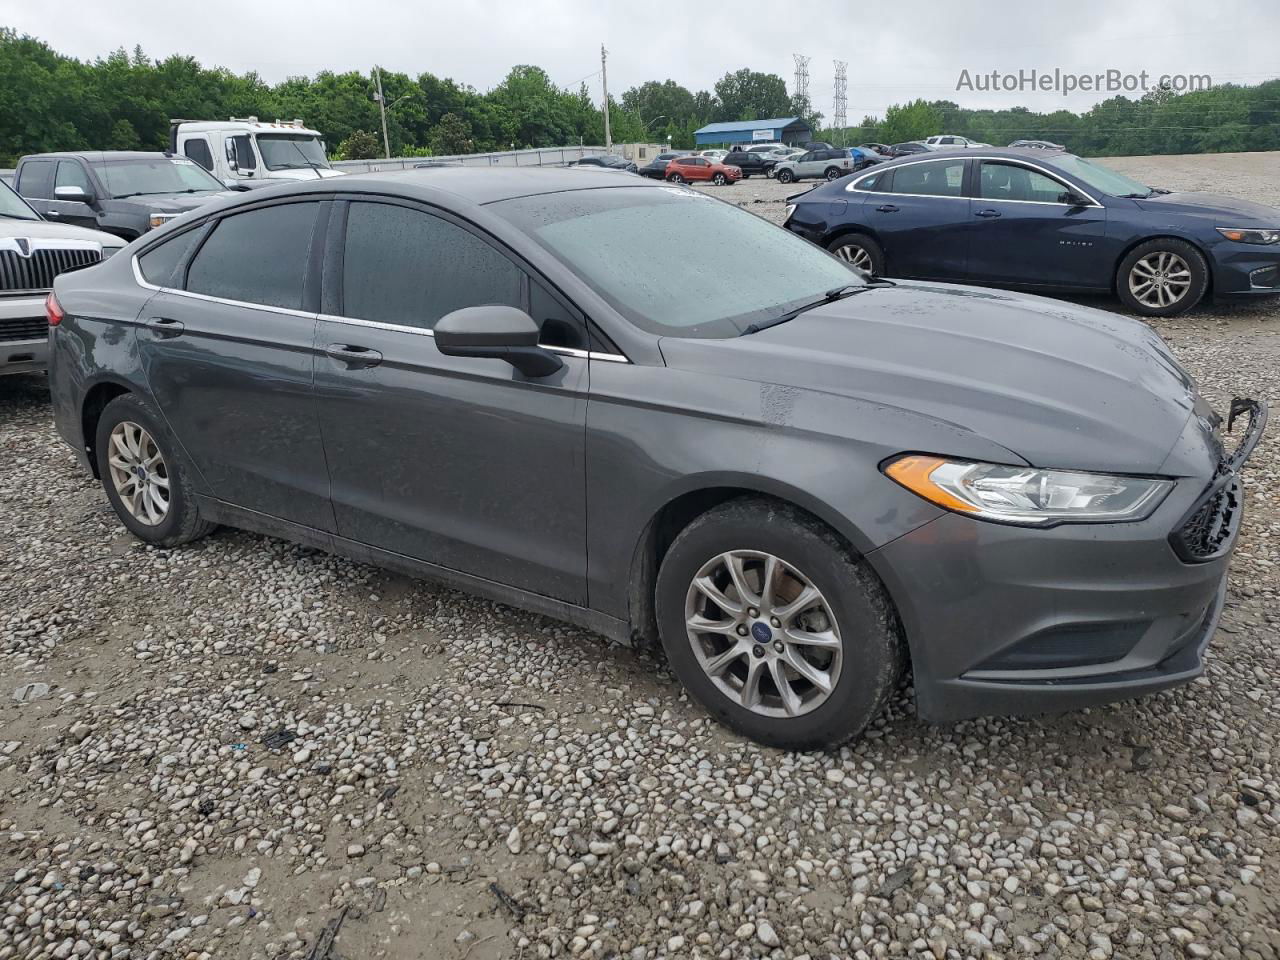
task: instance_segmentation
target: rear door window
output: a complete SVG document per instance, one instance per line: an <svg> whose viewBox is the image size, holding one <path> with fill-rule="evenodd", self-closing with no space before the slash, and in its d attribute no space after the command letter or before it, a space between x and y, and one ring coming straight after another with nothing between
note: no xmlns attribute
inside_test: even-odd
<svg viewBox="0 0 1280 960"><path fill-rule="evenodd" d="M227 216L219 221L192 261L187 273L186 289L191 292L240 302L300 310L315 223L319 207L317 201L276 205Z"/></svg>
<svg viewBox="0 0 1280 960"><path fill-rule="evenodd" d="M352 202L349 209L342 271L343 315L351 318L429 329L444 315L465 307L490 304L524 307L524 273L505 255L469 231L445 219L411 208L389 203Z"/></svg>
<svg viewBox="0 0 1280 960"><path fill-rule="evenodd" d="M17 189L21 196L37 199L52 199L55 162L50 160L33 160L22 164L19 171Z"/></svg>
<svg viewBox="0 0 1280 960"><path fill-rule="evenodd" d="M916 163L896 168L894 172L893 192L899 194L912 194L934 196L962 196L962 190L965 159Z"/></svg>

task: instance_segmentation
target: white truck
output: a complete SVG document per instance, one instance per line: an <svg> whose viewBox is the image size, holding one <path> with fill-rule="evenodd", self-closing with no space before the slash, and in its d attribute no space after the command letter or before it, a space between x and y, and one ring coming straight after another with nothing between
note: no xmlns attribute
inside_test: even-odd
<svg viewBox="0 0 1280 960"><path fill-rule="evenodd" d="M325 143L318 131L305 127L302 120L263 122L251 116L223 121L197 121L174 119L170 121L170 150L174 155L185 156L206 169L227 186L233 188L250 187L288 180L301 180L342 175L330 167L326 157Z"/></svg>

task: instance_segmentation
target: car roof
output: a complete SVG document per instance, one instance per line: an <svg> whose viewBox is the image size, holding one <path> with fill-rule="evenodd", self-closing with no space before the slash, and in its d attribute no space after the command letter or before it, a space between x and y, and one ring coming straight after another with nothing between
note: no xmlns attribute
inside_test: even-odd
<svg viewBox="0 0 1280 960"><path fill-rule="evenodd" d="M936 159L1019 159L1050 166L1059 158L1073 155L1065 151L1050 151L1046 156L1046 151L1030 147L984 147L982 148L963 148L952 150L931 150L926 153L894 158L874 166L871 170L878 170Z"/></svg>
<svg viewBox="0 0 1280 960"><path fill-rule="evenodd" d="M145 160L159 158L174 159L171 155L157 151L66 151L35 154L24 156L21 160L37 159L80 158L89 161L124 160Z"/></svg>
<svg viewBox="0 0 1280 960"><path fill-rule="evenodd" d="M515 198L596 189L639 188L661 188L662 184L638 177L610 178L585 177L569 168L537 167L473 167L461 166L376 172L295 182L275 187L269 187L238 195L236 199L244 203L269 196L347 193L385 193L428 202L446 201L446 205L482 205ZM239 204L233 201L225 209Z"/></svg>

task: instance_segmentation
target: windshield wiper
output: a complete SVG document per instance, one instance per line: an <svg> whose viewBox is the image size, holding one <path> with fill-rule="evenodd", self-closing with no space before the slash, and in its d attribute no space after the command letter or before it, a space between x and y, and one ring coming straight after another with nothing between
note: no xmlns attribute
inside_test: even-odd
<svg viewBox="0 0 1280 960"><path fill-rule="evenodd" d="M827 290L822 297L769 320L752 323L745 328L739 336L745 336L757 333L793 319L800 314L806 311L872 288L868 285L862 284L846 284Z"/></svg>

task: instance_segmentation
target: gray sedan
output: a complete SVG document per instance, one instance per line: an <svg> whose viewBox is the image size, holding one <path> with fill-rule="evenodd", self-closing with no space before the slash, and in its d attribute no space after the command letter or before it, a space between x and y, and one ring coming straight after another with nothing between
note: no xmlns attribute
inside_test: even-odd
<svg viewBox="0 0 1280 960"><path fill-rule="evenodd" d="M933 719L1078 707L1159 689L1197 677L1223 605L1227 567L1241 521L1243 464L1264 428L1265 406L1244 399L1232 405L1240 445L1227 451L1219 421L1158 337L1137 321L1031 297L935 284L867 280L841 260L756 216L687 188L562 171L457 168L307 181L223 200L150 234L103 264L59 277L49 307L55 423L129 531L145 543L174 548L229 523L453 585L638 644L660 640L673 671L713 716L761 742L799 749L845 742L875 718L910 667L920 715ZM734 237L730 259L706 237Z"/></svg>

